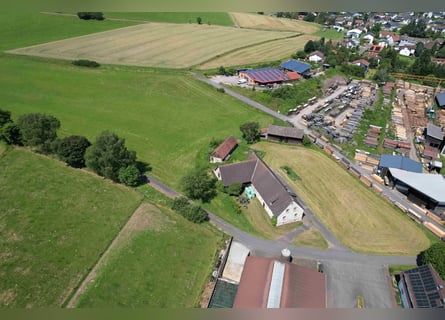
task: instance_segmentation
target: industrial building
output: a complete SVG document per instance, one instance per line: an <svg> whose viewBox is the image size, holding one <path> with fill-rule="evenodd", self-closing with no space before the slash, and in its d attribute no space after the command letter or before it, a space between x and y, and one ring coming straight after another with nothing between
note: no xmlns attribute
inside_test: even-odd
<svg viewBox="0 0 445 320"><path fill-rule="evenodd" d="M401 272L398 286L401 298L402 304L404 308L445 308L445 291L444 287L445 283L430 263L407 271Z"/></svg>

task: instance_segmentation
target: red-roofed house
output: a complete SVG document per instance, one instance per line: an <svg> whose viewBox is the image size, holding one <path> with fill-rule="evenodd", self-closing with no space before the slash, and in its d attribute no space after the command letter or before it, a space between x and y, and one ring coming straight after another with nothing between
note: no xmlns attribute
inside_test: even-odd
<svg viewBox="0 0 445 320"><path fill-rule="evenodd" d="M210 156L210 162L213 163L218 163L226 161L229 157L230 155L237 146L238 145L238 141L232 136L230 136L215 149Z"/></svg>
<svg viewBox="0 0 445 320"><path fill-rule="evenodd" d="M378 53L382 52L383 48L382 46L374 45L369 49L370 54L371 53Z"/></svg>

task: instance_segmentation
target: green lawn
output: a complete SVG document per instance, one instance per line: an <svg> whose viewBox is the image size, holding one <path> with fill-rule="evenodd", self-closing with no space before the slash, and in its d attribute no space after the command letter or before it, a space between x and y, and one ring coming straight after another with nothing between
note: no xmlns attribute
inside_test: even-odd
<svg viewBox="0 0 445 320"><path fill-rule="evenodd" d="M0 158L0 222L1 237L0 242L0 307L60 307L72 291L86 275L141 201L141 195L125 187L110 183L89 173L67 167L61 162L53 160L25 151L12 149L7 151L4 157Z"/></svg>
<svg viewBox="0 0 445 320"><path fill-rule="evenodd" d="M53 115L61 121L60 136L74 134L85 135L92 141L102 130L111 130L120 136L125 138L128 148L136 151L139 158L149 163L153 168L152 174L170 186L177 187L180 179L185 172L194 166L199 152L208 145L212 137L226 137L231 134L240 136L239 126L248 121L259 121L262 128L273 122L271 117L244 104L226 94L221 93L184 72L129 67L107 66L94 70L74 66L67 62L36 59L9 55L4 55L0 61L0 84L1 88L0 97L4 106L11 111L14 118L24 113L41 112Z"/></svg>
<svg viewBox="0 0 445 320"><path fill-rule="evenodd" d="M198 306L201 292L211 273L217 246L222 238L209 228L194 224L167 209L162 208L152 212L150 220L152 225L150 229L139 233L129 242L112 252L99 271L93 284L79 300L78 307L148 307L165 308L194 307Z"/></svg>
<svg viewBox="0 0 445 320"><path fill-rule="evenodd" d="M202 24L207 24L228 26L232 26L233 22L228 13L222 12L105 12L104 14L105 18L117 18L130 19L151 21L156 22L179 23L190 23L197 24L197 18L201 16Z"/></svg>
<svg viewBox="0 0 445 320"><path fill-rule="evenodd" d="M26 12L24 11L19 13L5 12L0 13L0 50L8 50L37 44L64 39L77 36L124 27L136 24L135 22L103 20L105 21L86 20L82 20L77 17L48 15L35 12Z"/></svg>
<svg viewBox="0 0 445 320"><path fill-rule="evenodd" d="M328 244L321 233L317 230L312 228L308 230L299 235L293 240L293 244L297 246L309 247L311 248L324 249L322 250L328 249Z"/></svg>
<svg viewBox="0 0 445 320"><path fill-rule="evenodd" d="M332 40L341 40L344 38L345 32L338 32L334 29L327 29L323 31L323 29L321 29L321 30L313 34L316 36L324 37L327 40L331 39Z"/></svg>

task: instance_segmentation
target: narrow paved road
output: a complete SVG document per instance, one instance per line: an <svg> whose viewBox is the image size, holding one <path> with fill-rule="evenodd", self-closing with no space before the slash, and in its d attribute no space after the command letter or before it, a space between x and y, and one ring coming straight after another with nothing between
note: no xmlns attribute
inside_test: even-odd
<svg viewBox="0 0 445 320"><path fill-rule="evenodd" d="M281 250L286 247L291 250L294 259L308 259L320 261L324 265L324 269L327 276L327 305L331 308L354 308L359 294L363 296L367 307L386 308L394 308L392 293L389 284L389 280L385 271L388 264L416 264L416 257L408 256L380 256L354 253L346 248L336 239L331 241L336 244L327 250L312 249L294 246L291 242L293 238L291 233L274 241L257 238L235 227L212 213L208 212L211 223L224 231L249 248L252 255L274 257L279 257ZM169 197L173 198L182 195L152 177L148 177L149 184ZM321 223L316 228L324 227ZM299 232L294 230L295 235Z"/></svg>

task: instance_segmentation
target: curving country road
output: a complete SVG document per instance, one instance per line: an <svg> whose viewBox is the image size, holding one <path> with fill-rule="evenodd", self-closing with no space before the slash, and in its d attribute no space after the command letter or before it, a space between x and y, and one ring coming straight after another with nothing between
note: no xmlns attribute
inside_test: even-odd
<svg viewBox="0 0 445 320"><path fill-rule="evenodd" d="M283 248L290 248L294 259L310 259L322 262L327 276L327 306L331 308L354 308L359 294L363 296L367 307L380 308L394 308L394 301L393 294L390 289L390 283L386 266L392 264L416 264L416 257L408 256L383 256L355 253L341 245L336 245L327 250L311 249L292 245L292 234L289 238L282 237L277 240L266 240L255 237L235 227L212 213L208 212L211 223L234 237L234 239L242 243L250 249L252 255L274 257L278 257ZM172 199L182 194L172 189L153 177L148 177L149 184Z"/></svg>

